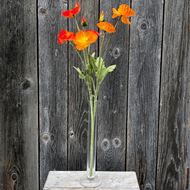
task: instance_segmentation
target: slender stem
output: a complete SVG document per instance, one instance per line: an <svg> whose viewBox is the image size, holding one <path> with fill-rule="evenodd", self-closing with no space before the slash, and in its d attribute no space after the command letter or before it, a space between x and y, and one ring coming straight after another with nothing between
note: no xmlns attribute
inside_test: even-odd
<svg viewBox="0 0 190 190"><path fill-rule="evenodd" d="M77 20L76 17L74 17L76 26L78 31L80 31L80 28Z"/></svg>
<svg viewBox="0 0 190 190"><path fill-rule="evenodd" d="M103 35L100 48L100 53L99 57L103 56L102 55L102 51L104 46L104 44L106 32L104 32Z"/></svg>
<svg viewBox="0 0 190 190"><path fill-rule="evenodd" d="M90 176L91 178L93 174L93 170L94 154L94 137L95 133L94 135L95 129L95 116L93 106L93 95L90 95L90 106L91 122L90 137Z"/></svg>
<svg viewBox="0 0 190 190"><path fill-rule="evenodd" d="M82 57L76 48L75 48L73 43L72 42L68 43L71 45L77 54L80 59L81 62L83 66L85 66L84 59L83 61Z"/></svg>

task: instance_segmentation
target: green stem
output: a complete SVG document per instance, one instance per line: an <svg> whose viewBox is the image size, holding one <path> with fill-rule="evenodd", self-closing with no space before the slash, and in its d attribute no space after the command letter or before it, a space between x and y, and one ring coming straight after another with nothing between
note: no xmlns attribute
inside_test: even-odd
<svg viewBox="0 0 190 190"><path fill-rule="evenodd" d="M68 43L71 45L77 54L80 59L81 62L84 67L85 65L85 63L83 62L85 62L82 58L82 57L78 51L75 47L73 43L72 42Z"/></svg>
<svg viewBox="0 0 190 190"><path fill-rule="evenodd" d="M76 26L78 31L80 31L80 28L77 20L76 17L74 17Z"/></svg>

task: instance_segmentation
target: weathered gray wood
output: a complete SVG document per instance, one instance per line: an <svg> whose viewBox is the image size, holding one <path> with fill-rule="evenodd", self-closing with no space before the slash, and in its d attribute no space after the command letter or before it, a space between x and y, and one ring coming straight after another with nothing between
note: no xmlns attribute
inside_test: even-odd
<svg viewBox="0 0 190 190"><path fill-rule="evenodd" d="M111 37L111 46L107 51L106 61L106 65L116 64L117 66L116 70L107 77L103 83L100 94L99 99L98 124L98 139L97 162L97 166L98 170L113 170L117 171L121 170L125 170L126 142L126 116L127 94L127 77L128 67L129 27L119 22L118 26L117 33ZM105 19L115 24L116 20L113 21L111 17L112 15L112 9L113 7L117 8L121 3L129 3L129 1L123 0L114 0L110 1L100 1L100 10L105 10Z"/></svg>
<svg viewBox="0 0 190 190"><path fill-rule="evenodd" d="M128 120L127 143L127 170L136 170L141 189L146 189L155 190L156 167L157 149L158 118L159 96L160 69L161 55L162 28L163 10L163 6L162 1L152 0L148 0L144 1L133 1L132 6L137 14L132 21L130 36L129 82L128 93Z"/></svg>
<svg viewBox="0 0 190 190"><path fill-rule="evenodd" d="M190 181L190 175L189 171L190 167L190 125L188 123L189 121L190 123L190 118L188 122L187 122L187 136L188 134L187 139L187 157L188 161L187 159L188 165L187 172L186 176L187 174L187 178L185 179L187 179L186 184L187 189L190 190L190 183L189 185Z"/></svg>
<svg viewBox="0 0 190 190"><path fill-rule="evenodd" d="M173 190L186 189L186 176L187 142L187 126L189 129L190 123L190 33L189 29L190 17L190 4L189 0L167 0L165 3L164 31L163 44L162 75L161 80L161 93L160 110L159 133L158 159L157 176L157 189L162 190Z"/></svg>
<svg viewBox="0 0 190 190"><path fill-rule="evenodd" d="M68 61L69 67L69 80L68 84L69 86L68 109L68 170L81 170L86 168L86 149L87 137L88 115L88 96L86 87L83 81L78 78L78 74L76 72L72 67L80 64L77 55L71 46L69 50L69 57ZM78 2L80 2L81 6L81 13L77 17L80 24L82 16L85 16L89 23L89 27L87 28L93 29L97 29L95 24L98 19L98 8L99 4L98 1L90 0L82 0ZM72 18L69 22L69 30L76 32L76 28L75 23ZM70 1L70 8L74 7L76 1Z"/></svg>
<svg viewBox="0 0 190 190"><path fill-rule="evenodd" d="M100 189L107 190L111 189L124 190L139 190L139 188L135 172L97 172L97 176L101 179L101 185L98 187L93 189ZM44 187L44 190L56 190L61 189L59 190L78 189L82 189L89 190L93 188L84 188L80 183L80 179L86 175L86 172L76 171L70 172L72 171L61 172L51 171L48 176L46 183Z"/></svg>
<svg viewBox="0 0 190 190"><path fill-rule="evenodd" d="M40 115L40 186L42 187L45 181L48 174L49 170L67 170L67 49L66 45L62 46L57 44L57 37L59 30L63 28L67 29L67 24L65 20L61 17L61 9L67 9L67 1L52 0L48 1L44 0L40 0L38 1L39 37L39 83Z"/></svg>
<svg viewBox="0 0 190 190"><path fill-rule="evenodd" d="M1 26L0 33L0 190L38 190L38 100L37 89L38 85L37 78L37 47L36 34L37 30L36 25L36 1L32 0L24 0L12 1L2 0L0 3L0 22Z"/></svg>

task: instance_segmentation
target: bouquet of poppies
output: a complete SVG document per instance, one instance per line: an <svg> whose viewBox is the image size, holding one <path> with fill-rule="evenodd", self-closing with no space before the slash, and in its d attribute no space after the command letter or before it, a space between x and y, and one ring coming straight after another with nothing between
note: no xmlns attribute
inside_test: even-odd
<svg viewBox="0 0 190 190"><path fill-rule="evenodd" d="M131 9L129 5L125 4L121 4L118 9L114 8L112 10L113 12L112 19L116 19L115 24L106 21L103 10L100 14L99 20L97 23L97 31L88 29L88 20L84 17L81 18L81 22L78 22L77 16L80 11L81 7L77 1L74 8L70 10L63 10L61 15L66 18L73 19L73 21L76 25L76 31L74 32L69 31L62 29L58 35L58 43L62 45L67 42L71 45L76 52L80 60L79 66L74 66L74 68L78 74L80 79L84 81L87 87L89 95L90 103L90 123L89 158L89 164L86 166L89 167L89 177L93 177L93 171L95 163L95 155L94 151L95 147L95 120L97 109L97 101L100 88L101 85L106 76L113 71L116 67L116 65L106 66L104 59L107 50L111 40L111 34L116 32L119 20L120 21L125 24L130 24L130 17L135 16L135 10ZM99 38L100 49L98 55L91 51L91 45L97 42ZM105 40L108 34L110 39Z"/></svg>

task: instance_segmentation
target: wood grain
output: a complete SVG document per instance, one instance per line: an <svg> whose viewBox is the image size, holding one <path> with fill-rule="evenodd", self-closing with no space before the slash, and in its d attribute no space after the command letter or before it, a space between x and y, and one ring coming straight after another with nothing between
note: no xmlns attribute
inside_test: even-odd
<svg viewBox="0 0 190 190"><path fill-rule="evenodd" d="M61 9L67 9L67 1L57 0L52 0L48 1L44 0L38 0L38 12L39 34L39 81L40 119L40 187L42 188L48 174L49 170L67 170L67 45L62 46L58 45L57 41L57 37L59 30L63 28L67 29L67 22L61 16Z"/></svg>
<svg viewBox="0 0 190 190"><path fill-rule="evenodd" d="M97 162L97 166L98 170L113 170L117 171L121 170L125 170L126 144L126 123L127 101L127 78L128 68L129 34L129 28L120 22L119 21L117 32L111 36L111 46L107 49L107 53L105 61L107 66L110 65L115 64L117 65L116 70L107 77L103 83L100 92L99 100L98 123L98 139ZM112 22L112 7L117 7L122 3L129 3L129 1L119 0L115 0L111 1L100 1L100 10L105 10L105 19Z"/></svg>
<svg viewBox="0 0 190 190"><path fill-rule="evenodd" d="M73 68L73 66L78 66L80 61L72 47L69 50L68 60L69 68L68 74L69 78L68 83L69 87L68 108L68 170L82 170L86 168L86 153L87 137L88 115L88 95L86 87L83 81L78 78L78 74L76 72ZM99 4L98 1L90 0L84 0L80 1L81 5L81 14L76 16L80 24L82 16L86 17L89 23L89 27L87 28L93 29L97 29L95 24L98 19L98 8ZM77 31L73 20L70 20L69 25L69 31ZM70 2L70 8L74 7L75 2ZM96 51L96 46L92 48Z"/></svg>
<svg viewBox="0 0 190 190"><path fill-rule="evenodd" d="M164 36L163 39L163 51L162 66L161 89L160 114L158 157L157 178L157 189L162 190L173 190L186 189L186 178L187 142L187 131L190 125L189 121L190 111L190 48L190 32L189 28L190 18L189 12L190 8L190 4L189 0L184 0L180 1L174 0L169 0L165 2Z"/></svg>
<svg viewBox="0 0 190 190"><path fill-rule="evenodd" d="M129 76L128 99L128 121L127 144L127 170L136 170L141 189L155 190L156 164L157 152L158 118L160 72L161 52L162 30L163 8L162 1L152 0L147 0L145 1L133 1L132 6L134 10L136 10L137 14L132 21L130 35Z"/></svg>
<svg viewBox="0 0 190 190"><path fill-rule="evenodd" d="M37 77L37 51L36 4L34 0L27 0L9 1L4 0L0 2L0 21L1 25L0 36L0 189L5 190L38 190L38 97L37 90L38 86Z"/></svg>

